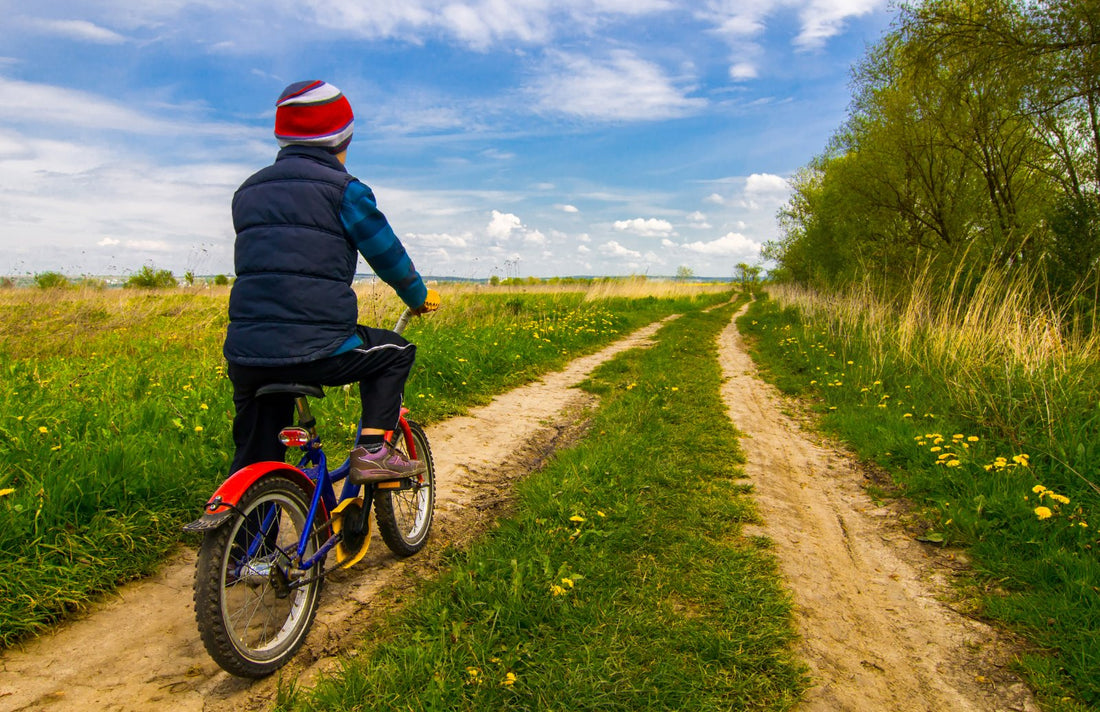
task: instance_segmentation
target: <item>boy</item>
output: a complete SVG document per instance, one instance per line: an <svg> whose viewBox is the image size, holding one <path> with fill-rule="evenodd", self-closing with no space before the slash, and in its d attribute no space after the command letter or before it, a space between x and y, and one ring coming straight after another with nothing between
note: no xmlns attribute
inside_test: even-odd
<svg viewBox="0 0 1100 712"><path fill-rule="evenodd" d="M425 468L422 462L408 459L383 441L383 432L397 426L404 385L415 359L415 347L394 332L357 325L357 298L351 287L359 254L416 314L438 308L438 294L427 288L383 214L378 210L372 190L347 173L344 164L355 124L350 104L338 89L322 80L310 80L289 85L276 102L275 135L281 148L274 163L245 180L233 197L232 212L235 230L235 280L229 299L229 324L224 345L236 412L233 429L236 451L230 472L259 461L284 459L285 449L276 434L292 421L293 397L281 394L255 398L256 388L272 382L300 382L334 386L359 381L362 406L359 435L351 456L350 481L357 484L420 474Z"/></svg>

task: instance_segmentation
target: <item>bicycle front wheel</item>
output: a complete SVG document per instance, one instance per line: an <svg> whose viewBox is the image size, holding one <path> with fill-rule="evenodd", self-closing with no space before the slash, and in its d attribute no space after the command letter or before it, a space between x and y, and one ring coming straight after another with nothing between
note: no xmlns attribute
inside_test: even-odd
<svg viewBox="0 0 1100 712"><path fill-rule="evenodd" d="M433 518L434 498L434 464L426 435L420 425L410 421L409 426L417 459L425 463L427 470L410 489L398 490L376 489L374 495L375 515L381 537L391 551L399 556L409 556L420 551L426 543ZM402 430L398 429L394 434L393 447L408 456L409 450Z"/></svg>
<svg viewBox="0 0 1100 712"><path fill-rule="evenodd" d="M209 654L223 669L237 676L257 678L270 674L288 662L304 641L317 610L322 579L316 576L323 562L318 562L310 572L297 569L297 550L305 526L309 503L308 495L297 483L281 475L271 475L258 480L242 496L235 516L230 522L206 534L197 560L194 588L195 613L201 637ZM317 531L307 538L306 557L316 552L321 538Z"/></svg>

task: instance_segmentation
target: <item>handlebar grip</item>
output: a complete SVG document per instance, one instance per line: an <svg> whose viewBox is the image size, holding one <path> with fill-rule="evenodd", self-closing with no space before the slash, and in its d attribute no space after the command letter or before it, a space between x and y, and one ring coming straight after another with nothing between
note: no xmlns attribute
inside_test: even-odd
<svg viewBox="0 0 1100 712"><path fill-rule="evenodd" d="M393 330L395 333L400 334L404 331L411 319L414 313L411 308L406 308L399 318Z"/></svg>

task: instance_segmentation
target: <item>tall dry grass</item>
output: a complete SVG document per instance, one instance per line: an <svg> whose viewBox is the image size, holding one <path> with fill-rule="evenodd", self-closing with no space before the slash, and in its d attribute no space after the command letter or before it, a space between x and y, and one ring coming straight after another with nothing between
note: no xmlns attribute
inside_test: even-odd
<svg viewBox="0 0 1100 712"><path fill-rule="evenodd" d="M913 282L908 292L888 298L864 284L840 292L825 293L791 285L770 286L769 293L780 305L795 307L814 325L826 330L832 338L863 354L878 374L904 380L907 374L920 374L925 382L937 383L959 416L993 428L1013 441L1038 443L1044 451L1065 461L1084 461L1086 453L1100 452L1100 446L1090 434L1099 420L1097 406L1100 399L1100 335L1071 328L1070 320L1035 288L1029 275L991 268L970 281L960 273L945 281L925 272Z"/></svg>

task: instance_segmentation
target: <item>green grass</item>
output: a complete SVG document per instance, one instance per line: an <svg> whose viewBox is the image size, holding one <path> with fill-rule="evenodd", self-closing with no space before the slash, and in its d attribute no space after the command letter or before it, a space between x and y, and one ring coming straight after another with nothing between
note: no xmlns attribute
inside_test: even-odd
<svg viewBox="0 0 1100 712"><path fill-rule="evenodd" d="M786 392L805 398L820 415L820 424L863 456L887 467L897 484L897 492L916 504L914 527L923 540L966 549L973 562L973 588L980 612L1022 634L1029 643L1020 665L1049 710L1094 709L1100 702L1100 496L1088 480L1098 472L1091 454L1100 446L1095 395L1076 392L1033 397L1044 390L1044 372L1007 366L977 374L940 365L930 368L910 339L908 349L897 349L891 334L855 320L831 323L767 300L757 302L739 322L767 376ZM976 392L959 384L973 384L982 378L983 393L997 404L976 409ZM1086 363L1072 375L1088 383Z"/></svg>
<svg viewBox="0 0 1100 712"><path fill-rule="evenodd" d="M226 322L226 292L142 293L129 290L79 291L5 290L0 299L6 318L0 326L0 648L53 623L122 582L152 572L183 537L178 527L194 517L226 472L231 453L232 404L220 349ZM584 292L492 294L462 294L446 294L443 310L413 323L406 335L418 345L418 362L406 390L406 403L420 422L431 422L456 413L619 338L639 326L688 306L722 300L721 294L665 299L606 299L586 301ZM314 410L333 453L349 443L359 404L354 386L347 393L333 388ZM396 299L363 297L363 322L391 325L401 309Z"/></svg>
<svg viewBox="0 0 1100 712"><path fill-rule="evenodd" d="M741 474L737 435L722 404L714 337L732 315L729 305L709 314L695 310L663 327L653 349L628 351L598 369L586 386L602 398L587 438L517 485L516 513L468 551L450 553L448 571L437 581L426 583L413 602L374 632L366 650L311 691L285 689L281 709L750 710L790 709L807 683L789 648L792 637L788 600L780 586L773 556L761 539L740 537L742 523L756 520Z"/></svg>

